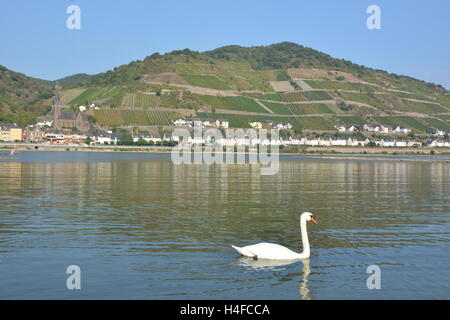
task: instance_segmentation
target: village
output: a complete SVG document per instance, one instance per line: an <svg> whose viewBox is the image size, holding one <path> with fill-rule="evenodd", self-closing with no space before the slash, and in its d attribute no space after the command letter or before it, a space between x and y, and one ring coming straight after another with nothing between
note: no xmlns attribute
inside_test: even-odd
<svg viewBox="0 0 450 320"><path fill-rule="evenodd" d="M85 132L70 128L55 126L55 121L39 121L35 124L22 128L13 123L0 123L0 142L7 143L30 143L48 145L101 145L174 146L180 142L180 138L172 133L173 129L177 127L186 128L191 134L187 139L183 140L183 144L194 145L242 146L269 145L277 145L284 148L296 146L329 147L376 147L419 148L423 147L434 148L450 148L449 132L437 130L428 132L422 135L413 135L410 128L403 127L375 126L366 124L362 126L338 126L335 133L325 133L307 132L297 133L292 130L292 126L288 123L252 121L248 125L253 129L241 129L242 134L238 137L227 132L231 132L228 120L220 119L214 121L195 119L175 119L172 128L165 128L164 132L154 129L143 131L132 128L117 130L108 130L91 127ZM207 133L199 137L192 134L194 128L218 128L222 134L221 139ZM270 138L260 138L251 133L263 128L267 129L278 130L278 139Z"/></svg>

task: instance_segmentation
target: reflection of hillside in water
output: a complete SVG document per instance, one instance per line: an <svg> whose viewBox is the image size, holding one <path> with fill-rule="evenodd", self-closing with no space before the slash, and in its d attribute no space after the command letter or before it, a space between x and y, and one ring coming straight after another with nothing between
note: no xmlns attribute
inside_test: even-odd
<svg viewBox="0 0 450 320"><path fill-rule="evenodd" d="M32 210L38 206L65 212L64 218L79 226L95 223L96 229L86 229L86 233L100 233L131 234L149 245L136 247L136 250L156 251L179 250L206 251L217 250L234 238L250 242L261 240L283 244L300 252L298 217L301 212L307 210L313 212L319 219L319 226L309 226L313 253L316 248L373 246L392 245L393 241L421 242L421 238L412 236L405 231L404 226L423 228L426 234L429 213L423 210L423 199L436 199L437 203L447 200L450 192L450 167L444 163L366 162L327 161L281 161L279 174L272 176L260 176L260 166L244 165L174 165L169 161L120 161L116 162L5 162L0 164L1 193L7 191L10 198L6 200L12 206L22 206ZM444 206L433 206L430 210L449 210ZM156 240L160 244L152 245Z"/></svg>

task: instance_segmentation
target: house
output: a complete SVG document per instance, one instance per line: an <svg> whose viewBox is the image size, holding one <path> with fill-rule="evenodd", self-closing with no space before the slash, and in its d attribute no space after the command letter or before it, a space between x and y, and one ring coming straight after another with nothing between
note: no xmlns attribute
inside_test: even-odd
<svg viewBox="0 0 450 320"><path fill-rule="evenodd" d="M53 123L53 121L38 121L36 124L37 127L42 127L46 126L47 127L51 127Z"/></svg>
<svg viewBox="0 0 450 320"><path fill-rule="evenodd" d="M279 137L279 138L281 145L286 146L291 146L292 144L292 142L291 137L286 135L283 135Z"/></svg>
<svg viewBox="0 0 450 320"><path fill-rule="evenodd" d="M347 144L347 139L343 138L334 138L332 139L331 140L331 146L346 146Z"/></svg>
<svg viewBox="0 0 450 320"><path fill-rule="evenodd" d="M192 137L189 137L187 143L193 145L201 145L205 143L205 139L203 137L199 136L194 135L196 136Z"/></svg>
<svg viewBox="0 0 450 320"><path fill-rule="evenodd" d="M393 128L390 126L386 125L382 125L380 126L380 130L379 132L383 134L388 134L392 132Z"/></svg>
<svg viewBox="0 0 450 320"><path fill-rule="evenodd" d="M51 133L46 133L45 136L46 141L50 144L63 144L65 143L64 134L61 132L53 132Z"/></svg>
<svg viewBox="0 0 450 320"><path fill-rule="evenodd" d="M411 131L411 129L406 127L397 126L393 131L394 133L403 134L409 134Z"/></svg>
<svg viewBox="0 0 450 320"><path fill-rule="evenodd" d="M194 127L203 127L203 121L204 120L200 119L194 118L196 119L191 119L191 122Z"/></svg>
<svg viewBox="0 0 450 320"><path fill-rule="evenodd" d="M423 143L418 141L407 141L407 147L422 147L423 145Z"/></svg>
<svg viewBox="0 0 450 320"><path fill-rule="evenodd" d="M202 120L202 126L205 127L210 127L211 126L211 122L208 120Z"/></svg>
<svg viewBox="0 0 450 320"><path fill-rule="evenodd" d="M86 140L88 136L84 134L80 133L67 133L63 134L64 138L64 143L67 144L82 144Z"/></svg>
<svg viewBox="0 0 450 320"><path fill-rule="evenodd" d="M336 126L336 129L340 132L345 132L346 131L346 127L342 125L338 126Z"/></svg>
<svg viewBox="0 0 450 320"><path fill-rule="evenodd" d="M96 144L106 144L113 145L117 144L118 140L118 137L113 135L108 135L102 136L104 135L100 135L98 136L94 136L93 143Z"/></svg>
<svg viewBox="0 0 450 320"><path fill-rule="evenodd" d="M376 144L382 147L395 147L396 145L396 141L387 139L383 139L381 140Z"/></svg>
<svg viewBox="0 0 450 320"><path fill-rule="evenodd" d="M23 133L22 128L20 128L17 124L13 123L0 123L0 141L5 141L9 142L22 141L23 139Z"/></svg>
<svg viewBox="0 0 450 320"><path fill-rule="evenodd" d="M32 126L27 126L24 131L24 140L26 140L30 142L42 142L46 141L46 131L40 126L34 126L30 125Z"/></svg>
<svg viewBox="0 0 450 320"><path fill-rule="evenodd" d="M432 142L428 144L431 147L450 147L450 141L434 140Z"/></svg>
<svg viewBox="0 0 450 320"><path fill-rule="evenodd" d="M436 129L438 130L433 130L427 131L427 134L431 136L440 136L442 137L446 135L446 132L442 130Z"/></svg>
<svg viewBox="0 0 450 320"><path fill-rule="evenodd" d="M299 145L304 144L304 138L302 138L298 136L290 136L291 141L291 145Z"/></svg>
<svg viewBox="0 0 450 320"><path fill-rule="evenodd" d="M366 146L371 142L370 140L366 138L367 139L356 139L348 138L347 141L347 146Z"/></svg>
<svg viewBox="0 0 450 320"><path fill-rule="evenodd" d="M235 139L231 137L223 137L216 140L216 142L218 145L227 146L234 146L235 144Z"/></svg>
<svg viewBox="0 0 450 320"><path fill-rule="evenodd" d="M320 142L319 143L319 139L315 138L310 139L306 138L305 139L304 143L305 145L314 146L318 146Z"/></svg>
<svg viewBox="0 0 450 320"><path fill-rule="evenodd" d="M181 118L174 120L173 123L175 126L191 126L192 124L192 122L188 120L185 120Z"/></svg>
<svg viewBox="0 0 450 320"><path fill-rule="evenodd" d="M407 147L407 141L403 141L399 140L401 141L395 141L395 146L398 147Z"/></svg>
<svg viewBox="0 0 450 320"><path fill-rule="evenodd" d="M107 144L112 145L117 144L118 140L119 142L120 135L116 133L112 133L111 131L97 130L95 130L88 133L88 137L90 138L91 142L91 144Z"/></svg>
<svg viewBox="0 0 450 320"><path fill-rule="evenodd" d="M353 133L353 132L357 132L361 130L360 129L358 126L352 125L346 129L348 130L346 131Z"/></svg>
<svg viewBox="0 0 450 320"><path fill-rule="evenodd" d="M277 125L276 123L276 128L280 130L291 130L293 128L291 124L289 123L278 123Z"/></svg>
<svg viewBox="0 0 450 320"><path fill-rule="evenodd" d="M226 129L229 128L229 122L228 120L218 119L215 122L216 129L217 128L222 128Z"/></svg>
<svg viewBox="0 0 450 320"><path fill-rule="evenodd" d="M162 142L161 136L157 133L152 133L154 134L148 133L140 133L142 134L134 135L133 136L133 142L144 141L147 143L158 143Z"/></svg>
<svg viewBox="0 0 450 320"><path fill-rule="evenodd" d="M257 121L251 121L253 122L249 122L249 124L252 128L257 129L262 129L262 123Z"/></svg>
<svg viewBox="0 0 450 320"><path fill-rule="evenodd" d="M379 125L374 125L374 126L366 124L364 124L363 129L364 131L369 132L380 132L381 128Z"/></svg>

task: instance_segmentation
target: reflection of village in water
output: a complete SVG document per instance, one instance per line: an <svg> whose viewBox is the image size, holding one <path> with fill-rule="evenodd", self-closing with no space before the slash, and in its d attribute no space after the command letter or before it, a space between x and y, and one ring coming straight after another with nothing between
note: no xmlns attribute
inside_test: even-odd
<svg viewBox="0 0 450 320"><path fill-rule="evenodd" d="M244 231L253 225L264 240L264 233L256 228L263 223L258 216L259 212L252 205L262 207L272 202L285 204L285 208L279 208L273 215L282 215L284 219L287 213L297 215L303 210L316 210L317 214L331 210L337 213L345 206L338 204L344 199L352 204L353 212L346 212L353 218L344 222L330 218L334 224L332 229L346 229L370 227L385 228L390 222L389 217L367 220L362 218L373 214L363 209L378 204L389 207L401 203L419 204L421 200L420 194L429 193L432 187L435 192L447 193L450 188L446 182L450 175L450 167L444 163L362 162L328 161L281 161L279 174L272 176L261 176L259 166L245 165L174 165L167 161L137 161L93 162L0 162L0 177L3 191L15 194L18 201L27 201L31 198L49 199L48 206L75 208L88 210L94 201L106 209L119 209L125 206L136 208L133 220L138 218L141 213L151 211L153 215L159 211L151 206L156 203L162 208L172 211L177 220L191 219L190 215L195 214L206 221L199 225L200 237L206 236L209 230L204 226L211 226L216 222L235 217L232 231ZM150 223L138 227L150 231L171 230L170 222L163 225ZM242 203L248 200L248 209L235 207L235 202ZM332 226L321 218L322 230ZM100 215L89 217L102 221L106 218ZM417 217L411 216L409 223L417 223ZM282 240L283 232L272 236ZM398 207L395 214L400 215L403 208ZM22 199L24 191L28 198ZM71 194L71 198L66 200L67 194ZM296 236L300 236L297 225ZM340 245L351 246L350 242ZM413 176L418 182L411 181Z"/></svg>

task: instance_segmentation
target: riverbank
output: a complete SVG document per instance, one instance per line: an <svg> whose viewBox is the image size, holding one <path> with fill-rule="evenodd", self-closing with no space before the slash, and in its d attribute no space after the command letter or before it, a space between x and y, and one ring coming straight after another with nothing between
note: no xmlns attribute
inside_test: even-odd
<svg viewBox="0 0 450 320"><path fill-rule="evenodd" d="M280 155L288 157L291 156L308 156L308 158L327 159L366 160L382 160L405 161L424 161L443 162L450 163L450 148L396 148L366 147L304 147L301 149L280 149ZM157 146L119 146L97 145L92 146L84 145L58 145L36 144L9 144L1 143L0 150L33 151L55 151L86 152L127 152L165 154L170 154L173 147ZM406 158L402 157L414 157L414 159Z"/></svg>
<svg viewBox="0 0 450 320"><path fill-rule="evenodd" d="M334 155L338 154L345 155L367 154L376 155L438 155L442 155L446 156L450 155L450 148L433 148L429 147L411 148L387 147L310 147L292 148L280 148L279 153L284 154L302 155L306 154L321 155ZM0 150L13 150L44 151L72 151L95 152L158 152L167 153L171 152L172 147L164 146L134 146L100 145L57 145L41 144L9 143L0 143Z"/></svg>

